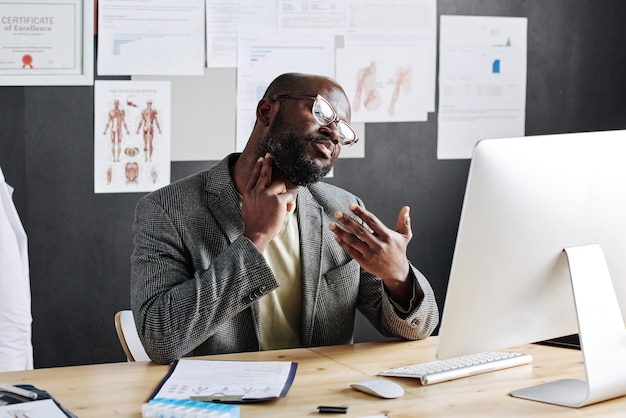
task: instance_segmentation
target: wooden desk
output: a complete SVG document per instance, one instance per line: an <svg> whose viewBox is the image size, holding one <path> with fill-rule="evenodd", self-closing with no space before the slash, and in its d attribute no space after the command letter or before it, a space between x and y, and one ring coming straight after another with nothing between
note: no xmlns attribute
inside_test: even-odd
<svg viewBox="0 0 626 418"><path fill-rule="evenodd" d="M576 350L536 345L526 345L512 349L534 355L533 364L424 387L417 380L402 378L389 378L401 384L407 393L401 398L388 400L375 398L349 388L349 382L374 376L378 371L411 363L434 360L436 336L422 341L408 342L382 342L304 349L283 350L211 356L201 358L269 361L274 360L294 361L299 363L295 381L287 397L275 401L241 406L241 417L295 417L318 416L317 405L348 405L348 414L338 416L359 417L387 413L391 418L406 417L448 417L452 416L473 417L571 417L626 416L626 396L580 409L574 409L513 398L507 395L512 390L562 378L584 378L581 352ZM49 391L65 406L81 418L124 417L141 417L140 409L170 367L147 362L137 362L41 369L28 371L0 373L0 382L15 384L31 384Z"/></svg>

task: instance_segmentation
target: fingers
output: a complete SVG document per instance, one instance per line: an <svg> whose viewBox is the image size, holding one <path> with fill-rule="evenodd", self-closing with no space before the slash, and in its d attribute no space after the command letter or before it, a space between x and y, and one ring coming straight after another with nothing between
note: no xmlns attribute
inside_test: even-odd
<svg viewBox="0 0 626 418"><path fill-rule="evenodd" d="M334 215L338 222L329 224L330 229L334 235L335 239L342 249L358 263L365 270L381 278L385 283L392 287L405 282L408 275L409 264L406 257L407 246L412 237L408 205L404 206L399 213L395 231L387 227L372 213L357 205L351 204L348 209L359 219L355 219L343 211L337 211Z"/></svg>
<svg viewBox="0 0 626 418"><path fill-rule="evenodd" d="M410 239L412 236L412 232L409 211L410 213L410 208L407 206L403 206L399 214L396 227L396 231L402 235Z"/></svg>
<svg viewBox="0 0 626 418"><path fill-rule="evenodd" d="M333 234L337 242L344 250L347 253L353 258L357 259L367 253L368 249L368 245L351 230L344 229L336 223L330 223L329 227Z"/></svg>
<svg viewBox="0 0 626 418"><path fill-rule="evenodd" d="M253 170L251 175L248 179L248 182L246 186L246 190L251 190L255 188L255 187L258 183L260 176L261 171L263 164L263 158L259 157L256 162Z"/></svg>
<svg viewBox="0 0 626 418"><path fill-rule="evenodd" d="M266 154L265 157L259 157L256 162L251 176L249 177L247 186L247 190L251 190L257 188L264 189L268 187L271 183L272 169L272 159L270 154Z"/></svg>
<svg viewBox="0 0 626 418"><path fill-rule="evenodd" d="M343 249L349 247L360 252L366 251L366 247L369 247L375 240L374 234L376 233L366 221L362 217L362 223L342 211L337 211L334 215L337 220L343 227L343 228L336 224L331 223L330 227L336 238L340 243L342 242L349 245ZM356 205L350 205L349 208L355 215L357 211L363 216L366 211L362 210ZM366 217L370 223L375 224L379 221L367 211L368 216Z"/></svg>
<svg viewBox="0 0 626 418"><path fill-rule="evenodd" d="M273 161L272 156L268 153L263 157L259 157L255 163L251 174L246 185L245 193L250 199L253 195L257 205L262 203L263 205L272 204L271 201L275 200L274 204L278 204L284 208L288 212L294 208L298 187L288 189L285 181L281 180L272 179Z"/></svg>
<svg viewBox="0 0 626 418"><path fill-rule="evenodd" d="M331 228L336 236L340 237L342 241L350 242L354 245L358 245L358 241L369 245L380 241L385 242L391 239L392 231L388 228L372 213L362 207L352 203L349 208L351 212L361 219L362 223L342 211L335 212L335 218L343 225L344 229L337 227ZM410 220L410 207L404 206L400 211L397 221L395 232L401 235L407 240L411 240L412 236L412 232ZM357 240L350 238L359 238Z"/></svg>
<svg viewBox="0 0 626 418"><path fill-rule="evenodd" d="M270 155L266 154L264 158L259 157L255 166L260 164L260 169L258 178L256 184L257 187L266 187L271 184L272 168L272 159Z"/></svg>
<svg viewBox="0 0 626 418"><path fill-rule="evenodd" d="M370 239L374 235L380 235L385 232L386 228L378 219L374 214L355 204L350 204L348 207L351 212L362 220L360 222L342 211L337 211L335 214L335 218L340 222L351 232L361 240L366 241Z"/></svg>
<svg viewBox="0 0 626 418"><path fill-rule="evenodd" d="M349 204L349 210L364 222L361 224L356 220L339 211L335 216L337 219L349 227L351 231L359 236L366 237L371 234L380 236L386 233L388 229L375 215L362 207L355 204ZM398 216L396 227L396 232L410 238L412 236L410 220L410 208L407 206L402 207Z"/></svg>

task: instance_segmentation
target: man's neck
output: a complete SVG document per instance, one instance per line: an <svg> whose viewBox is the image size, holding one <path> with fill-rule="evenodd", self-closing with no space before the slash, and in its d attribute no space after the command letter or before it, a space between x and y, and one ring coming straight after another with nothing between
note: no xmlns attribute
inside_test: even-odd
<svg viewBox="0 0 626 418"><path fill-rule="evenodd" d="M259 156L252 155L252 158L244 152L232 163L230 170L231 177L236 188L239 193L242 194L246 187L251 174ZM284 180L287 190L293 190L297 192L299 186L293 183L284 176L283 172L274 165L272 167L272 182Z"/></svg>

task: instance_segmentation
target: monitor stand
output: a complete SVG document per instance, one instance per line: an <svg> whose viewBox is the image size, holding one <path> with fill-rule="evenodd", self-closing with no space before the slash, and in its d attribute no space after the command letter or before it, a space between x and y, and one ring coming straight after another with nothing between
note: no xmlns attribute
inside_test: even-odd
<svg viewBox="0 0 626 418"><path fill-rule="evenodd" d="M564 379L510 392L512 396L537 401L576 408L626 395L626 330L603 251L597 243L583 246L564 248L568 261L578 322L580 342L587 380Z"/></svg>

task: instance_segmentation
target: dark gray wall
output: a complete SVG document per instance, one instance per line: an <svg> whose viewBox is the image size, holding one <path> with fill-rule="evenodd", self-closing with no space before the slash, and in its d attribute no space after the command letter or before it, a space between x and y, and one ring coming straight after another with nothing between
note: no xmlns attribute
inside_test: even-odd
<svg viewBox="0 0 626 418"><path fill-rule="evenodd" d="M14 200L28 235L32 290L33 334L36 367L124 361L113 326L113 315L117 310L129 307L129 280L133 211L140 194L93 194L93 87L0 87L0 163L8 183L15 188ZM626 3L620 0L438 0L438 14L528 16L528 42L527 135L626 128L626 29ZM394 225L400 206L411 205L414 237L409 249L409 257L428 277L436 290L439 306L443 303L469 164L468 160L436 160L437 121L436 114L431 114L428 122L366 124L366 159L342 160L336 165L335 178L328 181L357 193L386 224ZM178 162L172 164L172 180L212 166L212 162ZM359 322L358 340L379 338L367 325Z"/></svg>

